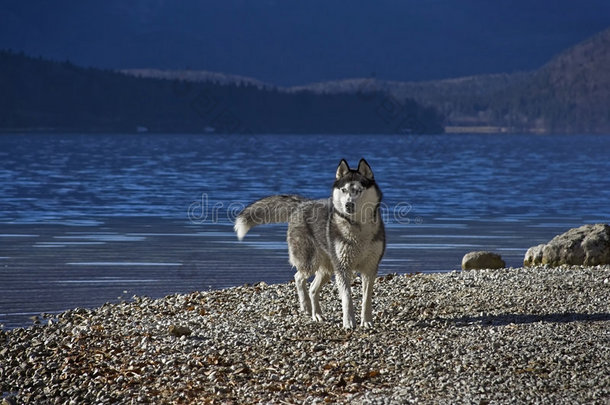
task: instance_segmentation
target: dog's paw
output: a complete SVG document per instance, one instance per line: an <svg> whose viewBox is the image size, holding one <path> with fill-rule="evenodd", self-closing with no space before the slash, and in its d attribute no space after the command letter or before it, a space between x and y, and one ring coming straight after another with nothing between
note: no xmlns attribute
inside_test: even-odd
<svg viewBox="0 0 610 405"><path fill-rule="evenodd" d="M304 314L310 316L312 315L312 312L311 307L309 307L303 304L301 304L300 307L300 311Z"/></svg>
<svg viewBox="0 0 610 405"><path fill-rule="evenodd" d="M371 321L362 321L361 323L361 327L367 329L373 329L374 325L375 324Z"/></svg>
<svg viewBox="0 0 610 405"><path fill-rule="evenodd" d="M343 328L346 329L355 329L356 325L355 319L352 317L348 317L350 318L344 318L343 321Z"/></svg>
<svg viewBox="0 0 610 405"><path fill-rule="evenodd" d="M320 313L314 313L312 316L313 321L316 322L323 322L324 320L323 315Z"/></svg>

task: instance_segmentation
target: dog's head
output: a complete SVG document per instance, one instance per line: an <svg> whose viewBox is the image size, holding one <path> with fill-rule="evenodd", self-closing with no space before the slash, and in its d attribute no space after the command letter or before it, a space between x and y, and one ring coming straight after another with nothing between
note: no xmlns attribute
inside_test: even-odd
<svg viewBox="0 0 610 405"><path fill-rule="evenodd" d="M356 170L350 168L346 161L342 159L337 168L332 197L334 208L341 214L357 221L363 219L370 214L374 214L378 208L381 198L381 193L375 181L373 173L369 165L365 159L361 159Z"/></svg>

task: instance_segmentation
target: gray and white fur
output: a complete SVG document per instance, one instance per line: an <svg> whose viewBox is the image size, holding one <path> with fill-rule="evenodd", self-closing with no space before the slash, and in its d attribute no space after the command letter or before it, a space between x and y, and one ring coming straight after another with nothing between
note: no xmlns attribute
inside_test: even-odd
<svg viewBox="0 0 610 405"><path fill-rule="evenodd" d="M334 275L342 303L344 328L354 328L356 324L351 293L351 282L354 271L361 273L362 291L361 327L373 326L372 307L372 294L379 263L385 251L385 231L379 208L382 196L371 169L365 160L361 159L356 170L351 169L345 160L341 160L337 169L331 197L327 199L314 200L294 195L277 195L264 198L249 205L238 215L234 228L240 241L253 226L270 223L288 222L287 238L290 263L297 269L295 279L301 310L312 316L314 321L323 321L319 300L319 290ZM307 291L307 280L312 274L316 275Z"/></svg>

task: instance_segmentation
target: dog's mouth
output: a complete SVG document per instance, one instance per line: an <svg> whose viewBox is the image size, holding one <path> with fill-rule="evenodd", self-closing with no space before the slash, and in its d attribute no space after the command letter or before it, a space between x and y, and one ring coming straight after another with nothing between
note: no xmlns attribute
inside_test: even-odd
<svg viewBox="0 0 610 405"><path fill-rule="evenodd" d="M353 214L355 211L355 203L351 202L347 202L345 205L345 209L346 213L351 214Z"/></svg>

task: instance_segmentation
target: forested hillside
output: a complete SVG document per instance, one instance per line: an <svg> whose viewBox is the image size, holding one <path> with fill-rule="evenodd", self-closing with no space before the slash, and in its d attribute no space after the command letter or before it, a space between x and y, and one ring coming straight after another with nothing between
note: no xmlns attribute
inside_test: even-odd
<svg viewBox="0 0 610 405"><path fill-rule="evenodd" d="M341 94L323 95L308 91L289 93L273 88L262 88L255 83L243 82L218 83L214 82L197 83L180 80L138 78L116 72L75 66L69 62L53 62L5 51L0 53L0 130L4 132L19 131L153 132L242 133L442 133L442 119L433 107L425 108L410 100L388 103L388 96L381 92L374 92L363 96L356 94Z"/></svg>
<svg viewBox="0 0 610 405"><path fill-rule="evenodd" d="M372 91L385 91L400 100L410 98L428 106L433 106L445 116L446 132L497 132L522 133L610 133L610 28L589 39L563 52L536 71L511 74L494 74L425 82L394 82L378 80L374 78L355 79L313 84L291 89L295 91L309 90L321 94L354 94Z"/></svg>
<svg viewBox="0 0 610 405"><path fill-rule="evenodd" d="M129 132L138 129L159 132L348 133L427 133L454 132L553 133L610 133L610 28L560 54L536 71L510 74L494 74L424 82L392 82L373 78L349 79L288 88L277 87L253 79L210 72L184 71L162 71L147 69L118 72L79 68L68 62L51 62L5 51L0 53L0 128L3 132L16 130L91 131Z"/></svg>

